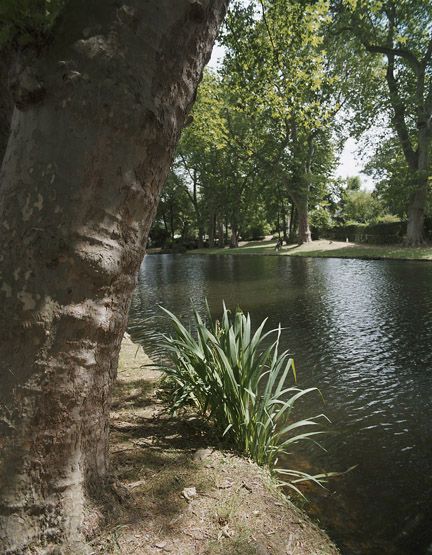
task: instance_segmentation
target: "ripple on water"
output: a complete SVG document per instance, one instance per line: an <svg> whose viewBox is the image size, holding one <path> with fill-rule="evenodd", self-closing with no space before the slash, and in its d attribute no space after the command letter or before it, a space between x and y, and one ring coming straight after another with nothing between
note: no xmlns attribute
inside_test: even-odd
<svg viewBox="0 0 432 555"><path fill-rule="evenodd" d="M331 491L321 495L310 493L314 502L311 506L347 554L396 553L400 555L425 553L432 539L429 523L432 515L432 446L430 435L432 416L432 287L432 265L407 262L288 258L284 257L213 257L163 255L147 257L141 269L139 282L132 301L129 329L134 338L140 340L153 357L161 357L160 334L168 331L167 324L157 307L162 304L188 322L191 316L191 302L198 310L204 310L206 297L214 315L220 313L222 298L231 307L240 306L251 313L255 324L269 315L269 325L273 327L280 323L284 326L283 345L294 354L301 386L318 385L325 399L325 405L318 408L329 416L337 433L329 435L324 442L329 453L306 450L304 464L332 470L343 470L355 464L357 469L331 485ZM311 397L300 409L306 413L316 413L318 399Z"/></svg>

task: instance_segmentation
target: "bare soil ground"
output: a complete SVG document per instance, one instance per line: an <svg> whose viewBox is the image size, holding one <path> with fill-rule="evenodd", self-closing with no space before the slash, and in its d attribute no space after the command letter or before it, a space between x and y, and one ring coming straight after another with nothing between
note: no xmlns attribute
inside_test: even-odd
<svg viewBox="0 0 432 555"><path fill-rule="evenodd" d="M117 499L106 513L105 525L92 544L95 554L161 554L168 553L182 555L203 554L276 555L336 555L338 551L323 532L314 524L276 488L268 473L253 463L226 451L217 449L217 441L205 423L195 417L173 418L167 414L158 388L160 375L142 349L126 337L123 342L119 367L119 376L113 405L112 420L111 452Z"/></svg>

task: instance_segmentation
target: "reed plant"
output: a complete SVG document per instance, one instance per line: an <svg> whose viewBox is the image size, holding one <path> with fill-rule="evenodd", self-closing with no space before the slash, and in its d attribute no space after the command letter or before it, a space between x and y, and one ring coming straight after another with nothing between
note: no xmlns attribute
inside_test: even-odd
<svg viewBox="0 0 432 555"><path fill-rule="evenodd" d="M231 313L224 304L221 320L212 321L209 310L205 322L198 312L194 312L194 332L189 331L174 314L163 308L175 327L172 336L164 336L164 343L169 355L170 364L163 367L168 388L170 405L173 412L192 404L199 413L211 419L221 435L227 437L236 449L259 464L266 466L288 479L291 487L298 491L296 484L306 480L312 480L320 484L326 479L326 475L314 476L299 471L275 467L280 455L288 455L295 444L306 441L315 441L317 435L323 433L319 425L325 417L322 413L309 418L293 419L293 410L297 401L306 395L319 391L315 388L300 389L296 384L296 372L294 362L287 351L280 352L281 327L265 332L266 318L254 333L250 316L239 309Z"/></svg>

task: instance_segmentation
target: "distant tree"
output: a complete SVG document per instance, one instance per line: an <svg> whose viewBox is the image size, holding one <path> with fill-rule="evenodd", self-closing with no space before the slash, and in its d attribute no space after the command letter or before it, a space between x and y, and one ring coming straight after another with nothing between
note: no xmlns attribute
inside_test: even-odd
<svg viewBox="0 0 432 555"><path fill-rule="evenodd" d="M385 206L388 213L395 214L404 219L408 218L408 210L410 198L415 190L416 185L412 182L410 169L401 150L397 136L390 136L385 140L379 143L374 154L369 160L365 168L365 172L373 177L376 182L376 195L381 199ZM432 190L429 186L425 207L425 214L427 215L431 213Z"/></svg>
<svg viewBox="0 0 432 555"><path fill-rule="evenodd" d="M344 201L343 216L345 221L363 223L372 223L376 222L379 216L383 214L383 207L380 201L371 192L363 190L348 190Z"/></svg>
<svg viewBox="0 0 432 555"><path fill-rule="evenodd" d="M361 182L361 178L358 176L354 176L350 177L346 177L346 189L349 191L360 191L362 183Z"/></svg>
<svg viewBox="0 0 432 555"><path fill-rule="evenodd" d="M423 226L426 203L430 187L431 166L432 112L432 4L425 0L404 0L403 2L374 0L336 0L334 8L341 32L347 33L358 42L369 56L375 56L382 65L381 78L382 85L368 91L369 97L363 106L373 106L375 113L380 110L381 114L388 115L409 170L405 184L409 190L407 207L408 221L406 241L411 245L423 244Z"/></svg>
<svg viewBox="0 0 432 555"><path fill-rule="evenodd" d="M196 224L196 220L194 220L194 211L185 185L177 174L171 171L166 181L160 197L155 222L158 226L162 225L165 232L163 235L173 243L177 234L179 235L184 242L188 237L188 233L191 233Z"/></svg>
<svg viewBox="0 0 432 555"><path fill-rule="evenodd" d="M335 125L334 117L340 106L335 95L337 77L331 72L324 46L325 24L329 20L328 3L323 1L312 3L298 1L278 0L273 2L262 1L252 2L245 6L240 2L235 3L227 20L227 28L223 38L227 51L224 69L233 89L239 89L243 104L250 113L260 113L265 120L262 131L263 138L272 146L266 148L268 166L279 166L279 178L284 173L284 188L297 208L299 229L299 242L307 242L311 240L308 218L309 198L317 165L316 161L324 149L331 150L330 131Z"/></svg>

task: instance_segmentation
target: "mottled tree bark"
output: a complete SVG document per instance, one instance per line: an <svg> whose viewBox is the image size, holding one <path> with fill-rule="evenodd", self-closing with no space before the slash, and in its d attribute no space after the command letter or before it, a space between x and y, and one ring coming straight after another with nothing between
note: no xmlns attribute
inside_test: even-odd
<svg viewBox="0 0 432 555"><path fill-rule="evenodd" d="M407 235L406 233L405 244L409 246L418 246L425 243L424 236L424 221L428 186L426 184L417 188L412 195L408 210Z"/></svg>
<svg viewBox="0 0 432 555"><path fill-rule="evenodd" d="M231 226L230 246L230 248L238 248L239 244L239 232L236 223L232 223Z"/></svg>
<svg viewBox="0 0 432 555"><path fill-rule="evenodd" d="M430 174L430 150L432 138L432 124L431 120L432 108L432 83L426 88L425 83L426 68L432 55L432 48L429 48L425 57L420 61L413 55L412 63L415 74L416 100L416 133L417 145L414 149L407 123L405 100L400 96L397 72L395 68L395 50L387 51L387 65L386 78L389 90L389 96L393 111L392 123L397 133L404 156L411 174L411 184L415 185L409 200L407 212L408 216L407 233L404 243L410 246L418 246L424 244L424 216L427 200L428 182ZM365 45L370 51L374 51L374 47Z"/></svg>
<svg viewBox="0 0 432 555"><path fill-rule="evenodd" d="M290 194L291 197L295 205L298 217L298 243L300 244L307 243L312 241L311 237L311 233L309 224L308 205L308 201L307 196L300 194Z"/></svg>
<svg viewBox="0 0 432 555"><path fill-rule="evenodd" d="M108 416L111 386L116 374L118 353L125 326L130 299L163 182L167 174L176 142L226 7L227 0L124 0L120 3L97 0L70 0L50 46L40 58L20 66L14 85L15 103L11 134L2 168L0 198L0 453L0 553L18 554L31 552L84 554L86 549L82 528L85 509L92 488L100 488L108 474Z"/></svg>
<svg viewBox="0 0 432 555"><path fill-rule="evenodd" d="M295 234L296 229L297 219L297 211L294 202L291 202L291 206L289 222L289 242L293 242L294 241L296 237L296 232Z"/></svg>
<svg viewBox="0 0 432 555"><path fill-rule="evenodd" d="M6 149L10 133L10 128L13 109L13 105L12 96L8 86L9 78L9 74L14 56L11 50L7 48L5 48L0 51L0 167Z"/></svg>

